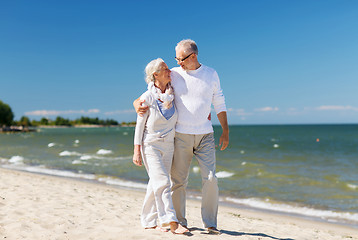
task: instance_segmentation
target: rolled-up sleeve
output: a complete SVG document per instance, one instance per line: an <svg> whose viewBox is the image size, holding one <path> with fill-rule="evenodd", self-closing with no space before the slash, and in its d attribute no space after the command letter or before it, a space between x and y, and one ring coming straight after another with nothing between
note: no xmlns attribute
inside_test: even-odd
<svg viewBox="0 0 358 240"><path fill-rule="evenodd" d="M214 91L212 101L216 114L220 113L221 112L227 111L225 102L225 98L222 90L220 84L220 80L216 71L215 71L213 75L214 83Z"/></svg>
<svg viewBox="0 0 358 240"><path fill-rule="evenodd" d="M134 141L134 145L142 145L143 136L144 132L145 125L148 115L148 113L146 113L142 115L144 116L139 116L137 113L137 120L135 130Z"/></svg>

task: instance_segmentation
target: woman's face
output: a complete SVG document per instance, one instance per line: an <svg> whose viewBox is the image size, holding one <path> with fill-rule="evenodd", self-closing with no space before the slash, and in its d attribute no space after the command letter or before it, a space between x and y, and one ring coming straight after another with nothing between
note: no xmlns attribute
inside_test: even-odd
<svg viewBox="0 0 358 240"><path fill-rule="evenodd" d="M171 81L170 72L171 74L171 72L167 65L163 62L160 66L160 71L157 73L155 73L155 79L163 84L166 84Z"/></svg>

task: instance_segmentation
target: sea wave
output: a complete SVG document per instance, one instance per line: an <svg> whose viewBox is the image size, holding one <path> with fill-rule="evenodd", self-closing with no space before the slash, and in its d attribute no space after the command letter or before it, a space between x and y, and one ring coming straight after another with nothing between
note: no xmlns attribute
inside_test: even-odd
<svg viewBox="0 0 358 240"><path fill-rule="evenodd" d="M52 142L48 144L49 149L50 148L55 146L57 144Z"/></svg>
<svg viewBox="0 0 358 240"><path fill-rule="evenodd" d="M60 151L59 156L80 156L83 155L77 152L73 151L71 151L73 152L69 151L66 150L61 152Z"/></svg>
<svg viewBox="0 0 358 240"><path fill-rule="evenodd" d="M141 189L145 189L147 188L147 184L131 181L119 179L118 178L106 177L101 177L103 178L99 178L98 181L103 182L110 185L114 185L123 187L132 188Z"/></svg>
<svg viewBox="0 0 358 240"><path fill-rule="evenodd" d="M234 174L235 173L224 171L220 171L216 173L216 177L219 178L228 178L233 176Z"/></svg>
<svg viewBox="0 0 358 240"><path fill-rule="evenodd" d="M96 181L110 185L112 185L129 188L134 189L147 189L147 184L131 181L121 179L112 177L106 177L100 176L93 174L87 174L79 172L79 173L69 171L53 169L49 169L43 166L39 166L17 165L2 165L2 167L9 169L25 171L35 173L45 174L48 175L64 177L71 178L91 180Z"/></svg>
<svg viewBox="0 0 358 240"><path fill-rule="evenodd" d="M220 172L216 172L216 174L215 174L217 178L228 178L234 176L232 175L236 175L234 173L226 171L218 171ZM197 174L200 172L200 167L198 166L194 166L192 169L193 172Z"/></svg>
<svg viewBox="0 0 358 240"><path fill-rule="evenodd" d="M72 161L73 166L74 165L77 165L88 164L84 161L79 160L76 160Z"/></svg>
<svg viewBox="0 0 358 240"><path fill-rule="evenodd" d="M110 154L113 152L110 150L100 149L96 154L80 153L75 151L71 151L65 150L59 153L59 156L62 157L69 157L74 156L78 157L79 155L80 159L78 160L82 160L84 161L93 159L102 160L127 160L132 158L132 156L111 157L102 156L105 155Z"/></svg>
<svg viewBox="0 0 358 240"><path fill-rule="evenodd" d="M46 174L49 175L65 177L75 178L93 180L96 178L95 175L91 174L75 173L76 172L65 171L53 169L49 169L43 166L33 166L23 165L19 166L15 165L4 165L1 167L4 167L10 169L26 171L36 173Z"/></svg>
<svg viewBox="0 0 358 240"><path fill-rule="evenodd" d="M89 155L82 155L80 158L80 160L89 160L93 158L93 156Z"/></svg>
<svg viewBox="0 0 358 240"><path fill-rule="evenodd" d="M12 156L8 161L9 163L17 165L25 163L24 162L25 158L21 156Z"/></svg>
<svg viewBox="0 0 358 240"><path fill-rule="evenodd" d="M114 153L112 151L112 150L103 149L99 149L97 152L97 154L102 155L106 155Z"/></svg>
<svg viewBox="0 0 358 240"><path fill-rule="evenodd" d="M304 216L318 218L328 221L332 222L336 222L351 223L358 224L358 213L343 212L339 212L328 210L315 209L313 208L303 206L291 205L283 203L271 203L268 199L264 200L254 198L242 199L235 198L229 197L224 197L223 201L246 206L258 209L267 210Z"/></svg>
<svg viewBox="0 0 358 240"><path fill-rule="evenodd" d="M358 186L354 184L351 184L347 183L347 187L354 190L358 189Z"/></svg>

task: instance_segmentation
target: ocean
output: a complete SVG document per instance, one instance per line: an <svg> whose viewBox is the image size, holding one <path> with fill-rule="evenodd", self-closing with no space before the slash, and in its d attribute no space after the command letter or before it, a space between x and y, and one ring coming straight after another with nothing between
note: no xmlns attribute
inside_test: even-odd
<svg viewBox="0 0 358 240"><path fill-rule="evenodd" d="M278 212L358 227L358 125L255 125L251 126L230 126L230 145L225 151L217 150L217 176L219 180L220 202L242 207ZM0 167L52 175L90 180L120 187L145 190L148 178L144 167L137 167L132 162L134 127L113 127L109 128L40 128L37 132L0 134ZM191 198L200 199L201 183L200 170L195 159L193 159L188 187ZM217 144L221 133L220 127L214 126L215 136Z"/></svg>

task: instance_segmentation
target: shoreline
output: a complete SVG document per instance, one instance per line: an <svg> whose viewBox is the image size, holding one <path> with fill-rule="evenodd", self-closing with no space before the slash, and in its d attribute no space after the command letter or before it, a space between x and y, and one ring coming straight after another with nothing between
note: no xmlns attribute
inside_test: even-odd
<svg viewBox="0 0 358 240"><path fill-rule="evenodd" d="M310 208L303 206L285 211L281 209L275 209L262 207L263 200L252 198L240 199L225 195L219 195L219 205L237 209L244 209L257 212L264 212L269 214L273 214L298 218L311 221L326 223L347 227L358 230L358 226L354 220L350 221L346 219L341 219L331 216L325 218L319 215L301 213L302 210L308 210L316 212L325 211L325 210ZM26 173L48 176L58 177L75 181L81 181L96 184L132 191L142 192L144 195L146 190L146 184L141 182L127 181L129 180L103 176L99 177L89 174L78 174L70 171L51 169L43 169L29 166L25 167L20 167L8 165L0 165L0 169L7 169L11 171L18 171ZM200 191L189 189L187 191L187 199L193 201L201 202L201 195ZM245 201L253 200L257 204L240 203L240 200ZM292 208L292 206L286 203L276 203L280 206L288 206ZM342 214L341 212L336 214Z"/></svg>
<svg viewBox="0 0 358 240"><path fill-rule="evenodd" d="M48 175L10 169L0 168L0 186L2 190L0 197L0 235L10 239L115 239L119 236L129 239L168 239L170 233L163 233L153 230L145 230L141 227L139 218L141 206L145 193L142 191L114 186L94 181ZM191 234L196 239L227 239L240 237L240 239L325 239L358 239L358 230L350 227L334 223L322 222L260 210L232 207L226 204L219 203L218 227L223 232L219 236L207 235L202 227L200 212L200 201L189 199L187 203L187 215L189 227L193 228ZM188 236L175 236L184 238Z"/></svg>

